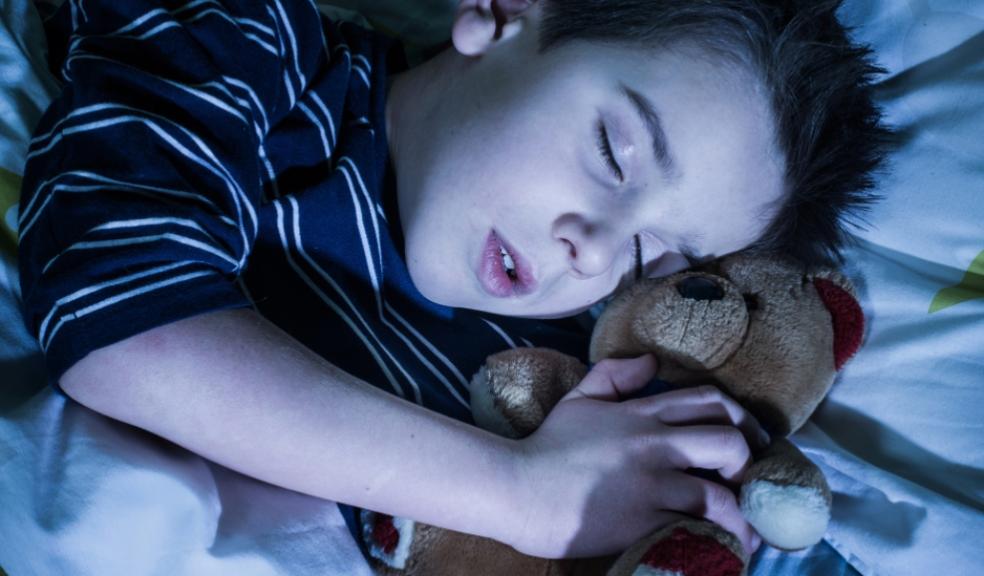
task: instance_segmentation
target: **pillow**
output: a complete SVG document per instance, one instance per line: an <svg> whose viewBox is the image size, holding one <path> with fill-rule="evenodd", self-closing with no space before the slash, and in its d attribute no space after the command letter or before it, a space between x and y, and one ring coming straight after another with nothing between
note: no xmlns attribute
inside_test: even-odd
<svg viewBox="0 0 984 576"><path fill-rule="evenodd" d="M858 234L859 244L848 253L849 270L862 287L862 302L871 321L867 344L831 398L864 414L879 405L878 418L895 430L899 430L923 448L950 461L984 469L984 453L979 447L979 407L984 404L984 314L984 202L980 192L984 176L984 139L979 137L984 121L984 4L954 1L914 2L851 0L843 7L844 22L857 25L854 36L875 46L878 60L890 73L879 85L879 98L888 120L901 134L900 147L892 156L888 173L879 179L878 190L885 198L870 212L870 229ZM905 460L914 468L929 468L913 454Z"/></svg>
<svg viewBox="0 0 984 576"><path fill-rule="evenodd" d="M984 169L984 140L978 135L984 122L984 58L984 4L979 2L949 1L899 2L895 0L847 1L840 15L847 24L856 26L855 37L875 47L877 60L890 74L880 83L878 93L889 122L900 129L901 147L893 156L889 173L880 180L880 190L885 198L873 214L872 228L859 236L871 242L925 261L966 270L984 250L984 209L979 186Z"/></svg>
<svg viewBox="0 0 984 576"><path fill-rule="evenodd" d="M878 178L878 190L885 198L869 213L870 228L857 234L858 244L847 252L848 273L861 289L861 301L869 322L865 344L856 358L847 365L829 397L796 440L824 466L835 492L834 518L827 538L863 573L927 573L945 566L948 573L977 573L980 541L984 531L981 514L984 509L984 431L979 422L984 399L984 207L980 193L984 175L984 141L978 136L984 122L984 4L952 1L848 0L839 13L846 24L855 26L854 37L875 47L877 60L889 73L878 85L878 97L888 120L900 134L899 148L892 154L887 173Z"/></svg>

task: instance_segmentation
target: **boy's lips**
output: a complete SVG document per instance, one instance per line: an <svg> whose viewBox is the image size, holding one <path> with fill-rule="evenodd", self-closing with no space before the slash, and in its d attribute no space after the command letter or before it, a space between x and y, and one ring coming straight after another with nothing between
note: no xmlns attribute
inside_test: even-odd
<svg viewBox="0 0 984 576"><path fill-rule="evenodd" d="M528 262L493 229L488 235L482 250L480 260L476 274L484 290L489 294L498 298L506 298L525 295L534 292L536 288L536 280ZM504 249L514 264L514 270L512 276L507 272L502 252Z"/></svg>

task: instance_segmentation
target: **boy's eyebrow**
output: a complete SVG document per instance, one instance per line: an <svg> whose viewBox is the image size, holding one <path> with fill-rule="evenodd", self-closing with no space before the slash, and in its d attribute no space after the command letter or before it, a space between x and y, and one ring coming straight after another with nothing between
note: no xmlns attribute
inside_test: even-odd
<svg viewBox="0 0 984 576"><path fill-rule="evenodd" d="M669 148L665 133L662 128L660 117L653 104L647 97L622 83L620 87L622 92L637 110L644 124L652 136L653 147L657 161L668 180L676 180L679 176L678 168L673 159L673 155Z"/></svg>

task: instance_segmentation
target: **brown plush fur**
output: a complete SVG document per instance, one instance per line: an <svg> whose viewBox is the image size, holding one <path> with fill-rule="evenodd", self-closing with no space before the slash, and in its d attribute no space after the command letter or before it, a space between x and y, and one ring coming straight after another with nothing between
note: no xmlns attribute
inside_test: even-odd
<svg viewBox="0 0 984 576"><path fill-rule="evenodd" d="M414 539L406 569L394 570L381 565L376 566L377 574L388 576L415 574L431 576L447 575L496 574L512 576L526 575L535 576L573 576L573 561L553 561L523 555L506 545L492 540L442 529L418 523L414 531Z"/></svg>
<svg viewBox="0 0 984 576"><path fill-rule="evenodd" d="M486 385L491 392L494 404L500 413L505 416L516 433L515 437L524 437L536 430L559 400L579 383L587 373L587 368L576 359L550 349L534 349L512 349L504 353L491 356L483 369Z"/></svg>

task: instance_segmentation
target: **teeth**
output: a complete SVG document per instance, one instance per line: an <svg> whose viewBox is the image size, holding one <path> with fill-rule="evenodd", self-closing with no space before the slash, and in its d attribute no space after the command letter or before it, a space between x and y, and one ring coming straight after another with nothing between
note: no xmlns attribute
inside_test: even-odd
<svg viewBox="0 0 984 576"><path fill-rule="evenodd" d="M503 247L500 247L500 250L504 266L507 272L512 272L515 270L515 266L514 262L512 258L506 251Z"/></svg>

